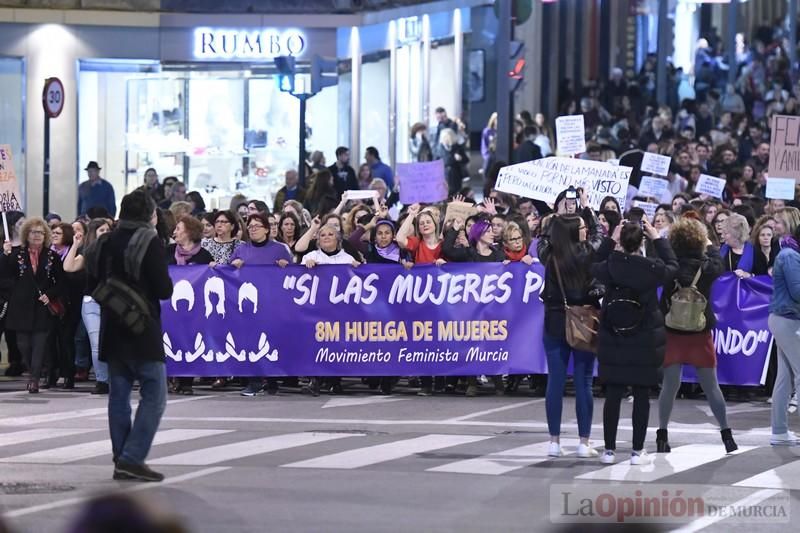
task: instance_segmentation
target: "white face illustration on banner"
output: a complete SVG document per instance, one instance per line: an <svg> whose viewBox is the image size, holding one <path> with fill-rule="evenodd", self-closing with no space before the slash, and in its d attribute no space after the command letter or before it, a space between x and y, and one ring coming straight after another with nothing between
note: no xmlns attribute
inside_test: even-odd
<svg viewBox="0 0 800 533"><path fill-rule="evenodd" d="M183 301L188 302L188 312L193 309L195 302L195 295L194 290L190 282L186 280L181 280L174 285L173 294L171 299L171 303L173 310L178 311L178 302Z"/></svg>
<svg viewBox="0 0 800 533"><path fill-rule="evenodd" d="M213 294L217 295L216 310L215 308L216 313L224 318L225 314L225 287L223 279L218 277L212 277L205 282L204 289L205 317L208 318L214 310L210 295Z"/></svg>
<svg viewBox="0 0 800 533"><path fill-rule="evenodd" d="M246 281L240 286L239 290L238 305L240 313L243 313L243 304L245 300L250 301L253 305L253 314L257 313L258 307L258 291L255 285Z"/></svg>

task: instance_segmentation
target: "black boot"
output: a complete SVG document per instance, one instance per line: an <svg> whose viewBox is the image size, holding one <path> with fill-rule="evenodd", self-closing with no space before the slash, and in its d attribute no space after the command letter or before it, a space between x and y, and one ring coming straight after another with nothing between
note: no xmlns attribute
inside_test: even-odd
<svg viewBox="0 0 800 533"><path fill-rule="evenodd" d="M657 429L656 439L657 453L669 453L671 450L668 440L668 433L667 429Z"/></svg>
<svg viewBox="0 0 800 533"><path fill-rule="evenodd" d="M734 440L730 428L725 429L721 430L721 437L725 447L727 453L731 453L737 450L738 446Z"/></svg>

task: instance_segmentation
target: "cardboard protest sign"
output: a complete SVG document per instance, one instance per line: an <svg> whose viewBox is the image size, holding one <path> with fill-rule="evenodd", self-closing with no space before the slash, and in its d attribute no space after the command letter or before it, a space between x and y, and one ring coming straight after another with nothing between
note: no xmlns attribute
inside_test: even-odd
<svg viewBox="0 0 800 533"><path fill-rule="evenodd" d="M667 176L669 172L669 168L671 163L671 159L670 157L648 152L644 152L641 168L642 172L648 172L658 176Z"/></svg>
<svg viewBox="0 0 800 533"><path fill-rule="evenodd" d="M572 155L586 152L584 116L582 114L578 115L561 116L556 118L556 136L557 148L559 152L564 155Z"/></svg>
<svg viewBox="0 0 800 533"><path fill-rule="evenodd" d="M772 124L768 173L771 177L781 178L789 178L800 181L800 117L794 116L774 115Z"/></svg>
<svg viewBox="0 0 800 533"><path fill-rule="evenodd" d="M454 201L449 203L448 202L445 217L445 224L457 218L463 221L479 212L473 204L466 202L460 202Z"/></svg>
<svg viewBox="0 0 800 533"><path fill-rule="evenodd" d="M642 209L650 222L652 223L657 209L659 204L650 202L638 201L637 199L634 206Z"/></svg>
<svg viewBox="0 0 800 533"><path fill-rule="evenodd" d="M669 184L666 179L648 176L642 176L638 192L639 196L653 198L660 200L667 191Z"/></svg>
<svg viewBox="0 0 800 533"><path fill-rule="evenodd" d="M10 145L0 145L0 211L22 211L21 198L17 177L14 168L12 151Z"/></svg>
<svg viewBox="0 0 800 533"><path fill-rule="evenodd" d="M350 200L369 200L374 198L380 193L376 190L348 190L344 192L345 199Z"/></svg>
<svg viewBox="0 0 800 533"><path fill-rule="evenodd" d="M443 161L438 161L415 163L403 163L397 165L396 174L400 184L400 200L403 204L426 203L438 202L446 199L448 195L448 186L445 179L444 166Z"/></svg>
<svg viewBox="0 0 800 533"><path fill-rule="evenodd" d="M726 186L726 181L723 179L710 176L709 175L701 174L695 188L695 192L721 199Z"/></svg>
<svg viewBox="0 0 800 533"><path fill-rule="evenodd" d="M607 196L612 196L617 200L621 208L625 207L628 185L632 168L625 166L616 166L594 161L557 157L552 157L505 167L501 169L495 188L496 190L543 201L552 205L559 193L571 185L586 190L589 205L592 209L599 210L602 199Z"/></svg>
<svg viewBox="0 0 800 533"><path fill-rule="evenodd" d="M767 177L766 199L773 199L794 200L795 196L795 191L796 181L790 178L779 178Z"/></svg>

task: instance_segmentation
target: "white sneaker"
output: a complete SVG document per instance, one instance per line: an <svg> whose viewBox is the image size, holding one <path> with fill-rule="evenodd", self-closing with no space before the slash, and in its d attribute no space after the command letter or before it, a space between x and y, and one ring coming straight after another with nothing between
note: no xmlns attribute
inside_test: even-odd
<svg viewBox="0 0 800 533"><path fill-rule="evenodd" d="M632 451L630 462L631 465L647 465L651 463L651 459L646 450L645 449L638 451Z"/></svg>
<svg viewBox="0 0 800 533"><path fill-rule="evenodd" d="M579 443L576 454L580 458L588 458L597 457L599 454L596 449L592 448L591 444L587 444Z"/></svg>
<svg viewBox="0 0 800 533"><path fill-rule="evenodd" d="M800 439L797 435L792 432L788 432L783 434L772 434L770 441L771 446L795 446L800 445Z"/></svg>
<svg viewBox="0 0 800 533"><path fill-rule="evenodd" d="M790 399L789 406L797 408L798 406L798 400L797 393L795 392Z"/></svg>
<svg viewBox="0 0 800 533"><path fill-rule="evenodd" d="M604 450L604 452L601 457L600 459L603 464L614 464L616 460L615 456L615 452L612 450Z"/></svg>
<svg viewBox="0 0 800 533"><path fill-rule="evenodd" d="M548 456L551 457L561 457L563 454L559 443L555 442L551 442L549 445Z"/></svg>

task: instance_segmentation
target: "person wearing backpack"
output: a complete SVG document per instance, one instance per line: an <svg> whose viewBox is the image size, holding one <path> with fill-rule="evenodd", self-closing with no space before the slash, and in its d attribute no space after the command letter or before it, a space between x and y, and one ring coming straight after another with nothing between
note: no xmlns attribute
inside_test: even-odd
<svg viewBox="0 0 800 533"><path fill-rule="evenodd" d="M656 439L657 453L670 453L667 429L675 398L681 383L681 371L684 364L693 366L711 409L720 426L722 440L728 454L738 449L727 423L725 401L719 386L716 373L716 354L711 331L717 321L709 303L712 283L724 272L722 257L709 239L706 227L699 220L683 218L675 222L670 229L669 241L678 259L679 268L674 279L665 283L660 302L661 311L665 316L666 332L666 350L663 367L663 378L659 401L659 424Z"/></svg>
<svg viewBox="0 0 800 533"><path fill-rule="evenodd" d="M101 307L100 359L108 363L109 389L108 418L115 467L113 476L115 480L161 481L165 476L150 469L145 462L166 405L167 383L160 313L160 300L170 299L174 286L169 275L165 250L154 229L157 218L155 202L146 192L139 190L126 195L121 202L120 220L115 230L100 237L87 252L88 287ZM131 424L130 395L135 381L140 385L140 399L134 423ZM130 313L131 303L135 304L137 313ZM129 310L121 314L115 312L123 307ZM124 306L112 304L124 301Z"/></svg>
<svg viewBox="0 0 800 533"><path fill-rule="evenodd" d="M573 357L576 401L575 405L580 441L576 456L584 458L597 456L597 451L592 448L589 442L593 412L592 381L595 356L591 352L574 349L567 343L566 331L567 325L566 306L590 306L599 309L599 294L593 284L589 269L597 253L602 255L602 251L595 252L587 240L589 232L585 221L579 215L553 215L545 234L541 235L538 245L538 257L545 266L545 286L541 296L545 306L544 330L543 339L548 365L548 375L546 391L546 410L550 440L548 456L561 457L560 435L564 393L569 359ZM605 248L611 249L610 242Z"/></svg>
<svg viewBox="0 0 800 533"><path fill-rule="evenodd" d="M673 278L678 269L678 262L670 245L647 220L639 222L625 221L615 232L614 237L617 247L606 260L592 265L591 274L606 287L598 341L599 381L607 386L603 414L605 449L600 461L612 465L616 460L615 452L621 400L626 394L628 386L633 390L633 443L630 465L643 465L651 463L644 446L649 416L649 389L659 384L659 370L663 362L666 340L663 316L659 307L657 288ZM641 257L642 244L645 234L652 243L655 253L652 257Z"/></svg>

